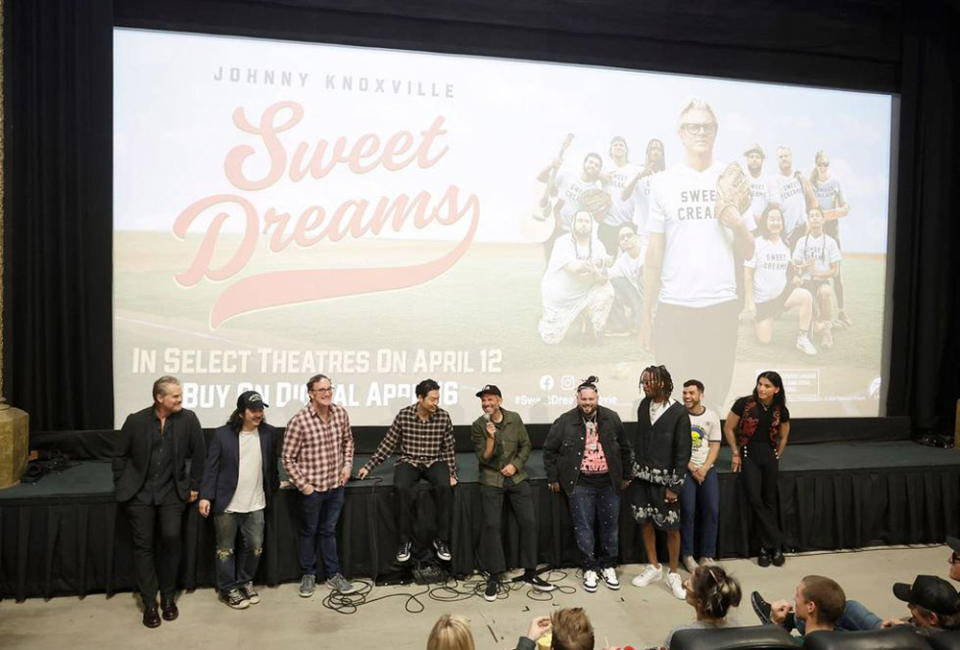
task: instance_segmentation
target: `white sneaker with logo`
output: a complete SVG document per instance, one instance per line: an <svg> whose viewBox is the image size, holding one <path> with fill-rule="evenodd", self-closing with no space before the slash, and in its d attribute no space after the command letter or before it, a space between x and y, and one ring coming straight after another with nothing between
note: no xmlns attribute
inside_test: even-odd
<svg viewBox="0 0 960 650"><path fill-rule="evenodd" d="M583 574L583 586L586 591L592 593L597 591L598 587L598 576L595 570L586 570Z"/></svg>
<svg viewBox="0 0 960 650"><path fill-rule="evenodd" d="M607 567L602 570L601 573L603 579L607 587L613 590L617 590L620 589L620 584L614 567Z"/></svg>
<svg viewBox="0 0 960 650"><path fill-rule="evenodd" d="M648 585L652 582L662 580L663 576L663 567L650 564L648 564L641 573L632 579L631 583L637 587L644 587Z"/></svg>
<svg viewBox="0 0 960 650"><path fill-rule="evenodd" d="M675 597L682 600L686 599L686 591L679 573L673 572L672 571L667 573L666 582Z"/></svg>

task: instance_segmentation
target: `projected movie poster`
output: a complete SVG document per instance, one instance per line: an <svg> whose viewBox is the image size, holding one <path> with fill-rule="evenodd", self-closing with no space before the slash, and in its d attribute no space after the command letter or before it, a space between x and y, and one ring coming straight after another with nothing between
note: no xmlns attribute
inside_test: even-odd
<svg viewBox="0 0 960 650"><path fill-rule="evenodd" d="M257 388L270 406L267 417L281 426L306 400L306 380L317 372L329 375L354 424L387 425L399 408L414 401L413 385L430 376L441 383L441 403L461 425L480 413L474 393L486 383L499 384L507 406L529 422L549 422L573 405L575 387L585 376L598 375L601 401L633 421L643 367L664 363L673 375L677 399L683 380L697 378L706 385L705 401L725 415L734 396L749 392L759 370L776 369L783 376L793 416L876 416L879 410L886 265L892 97L881 95L570 65L264 40L118 29L115 33L114 364L115 422L149 403L152 380L169 373L183 381L185 403L210 427L224 422L242 390ZM718 190L734 162L750 196Z"/></svg>

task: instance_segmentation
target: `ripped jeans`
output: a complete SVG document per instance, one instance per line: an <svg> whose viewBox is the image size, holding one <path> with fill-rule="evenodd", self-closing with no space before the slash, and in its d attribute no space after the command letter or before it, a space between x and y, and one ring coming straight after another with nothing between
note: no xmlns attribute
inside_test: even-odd
<svg viewBox="0 0 960 650"><path fill-rule="evenodd" d="M252 580L256 573L262 552L264 535L264 509L244 513L226 512L213 515L216 535L216 577L218 590L224 594ZM239 529L241 539L236 538Z"/></svg>

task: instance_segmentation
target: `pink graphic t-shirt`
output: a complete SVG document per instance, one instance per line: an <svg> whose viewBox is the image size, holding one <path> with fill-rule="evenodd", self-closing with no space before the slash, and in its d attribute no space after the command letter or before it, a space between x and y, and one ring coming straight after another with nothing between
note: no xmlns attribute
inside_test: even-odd
<svg viewBox="0 0 960 650"><path fill-rule="evenodd" d="M604 474L608 472L608 467L607 460L598 436L597 422L593 421L589 421L585 423L586 433L584 454L580 469L584 474L593 475Z"/></svg>

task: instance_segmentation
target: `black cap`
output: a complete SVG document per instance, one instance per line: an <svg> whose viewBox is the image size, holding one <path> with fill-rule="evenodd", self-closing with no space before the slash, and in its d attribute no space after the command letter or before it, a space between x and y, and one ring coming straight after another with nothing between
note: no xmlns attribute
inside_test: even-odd
<svg viewBox="0 0 960 650"><path fill-rule="evenodd" d="M956 591L947 581L940 577L929 575L918 575L912 586L904 583L897 583L892 586L895 597L910 604L917 605L940 615L948 615L957 613L960 608L960 600Z"/></svg>
<svg viewBox="0 0 960 650"><path fill-rule="evenodd" d="M948 536L946 539L946 544L955 552L960 553L960 539L953 537Z"/></svg>
<svg viewBox="0 0 960 650"><path fill-rule="evenodd" d="M252 411L262 410L270 405L264 403L260 394L255 391L246 391L239 396L237 402L237 409L242 410L248 409Z"/></svg>
<svg viewBox="0 0 960 650"><path fill-rule="evenodd" d="M480 391L476 393L476 397L481 397L485 394L492 394L502 398L502 394L499 388L496 385L486 384Z"/></svg>

